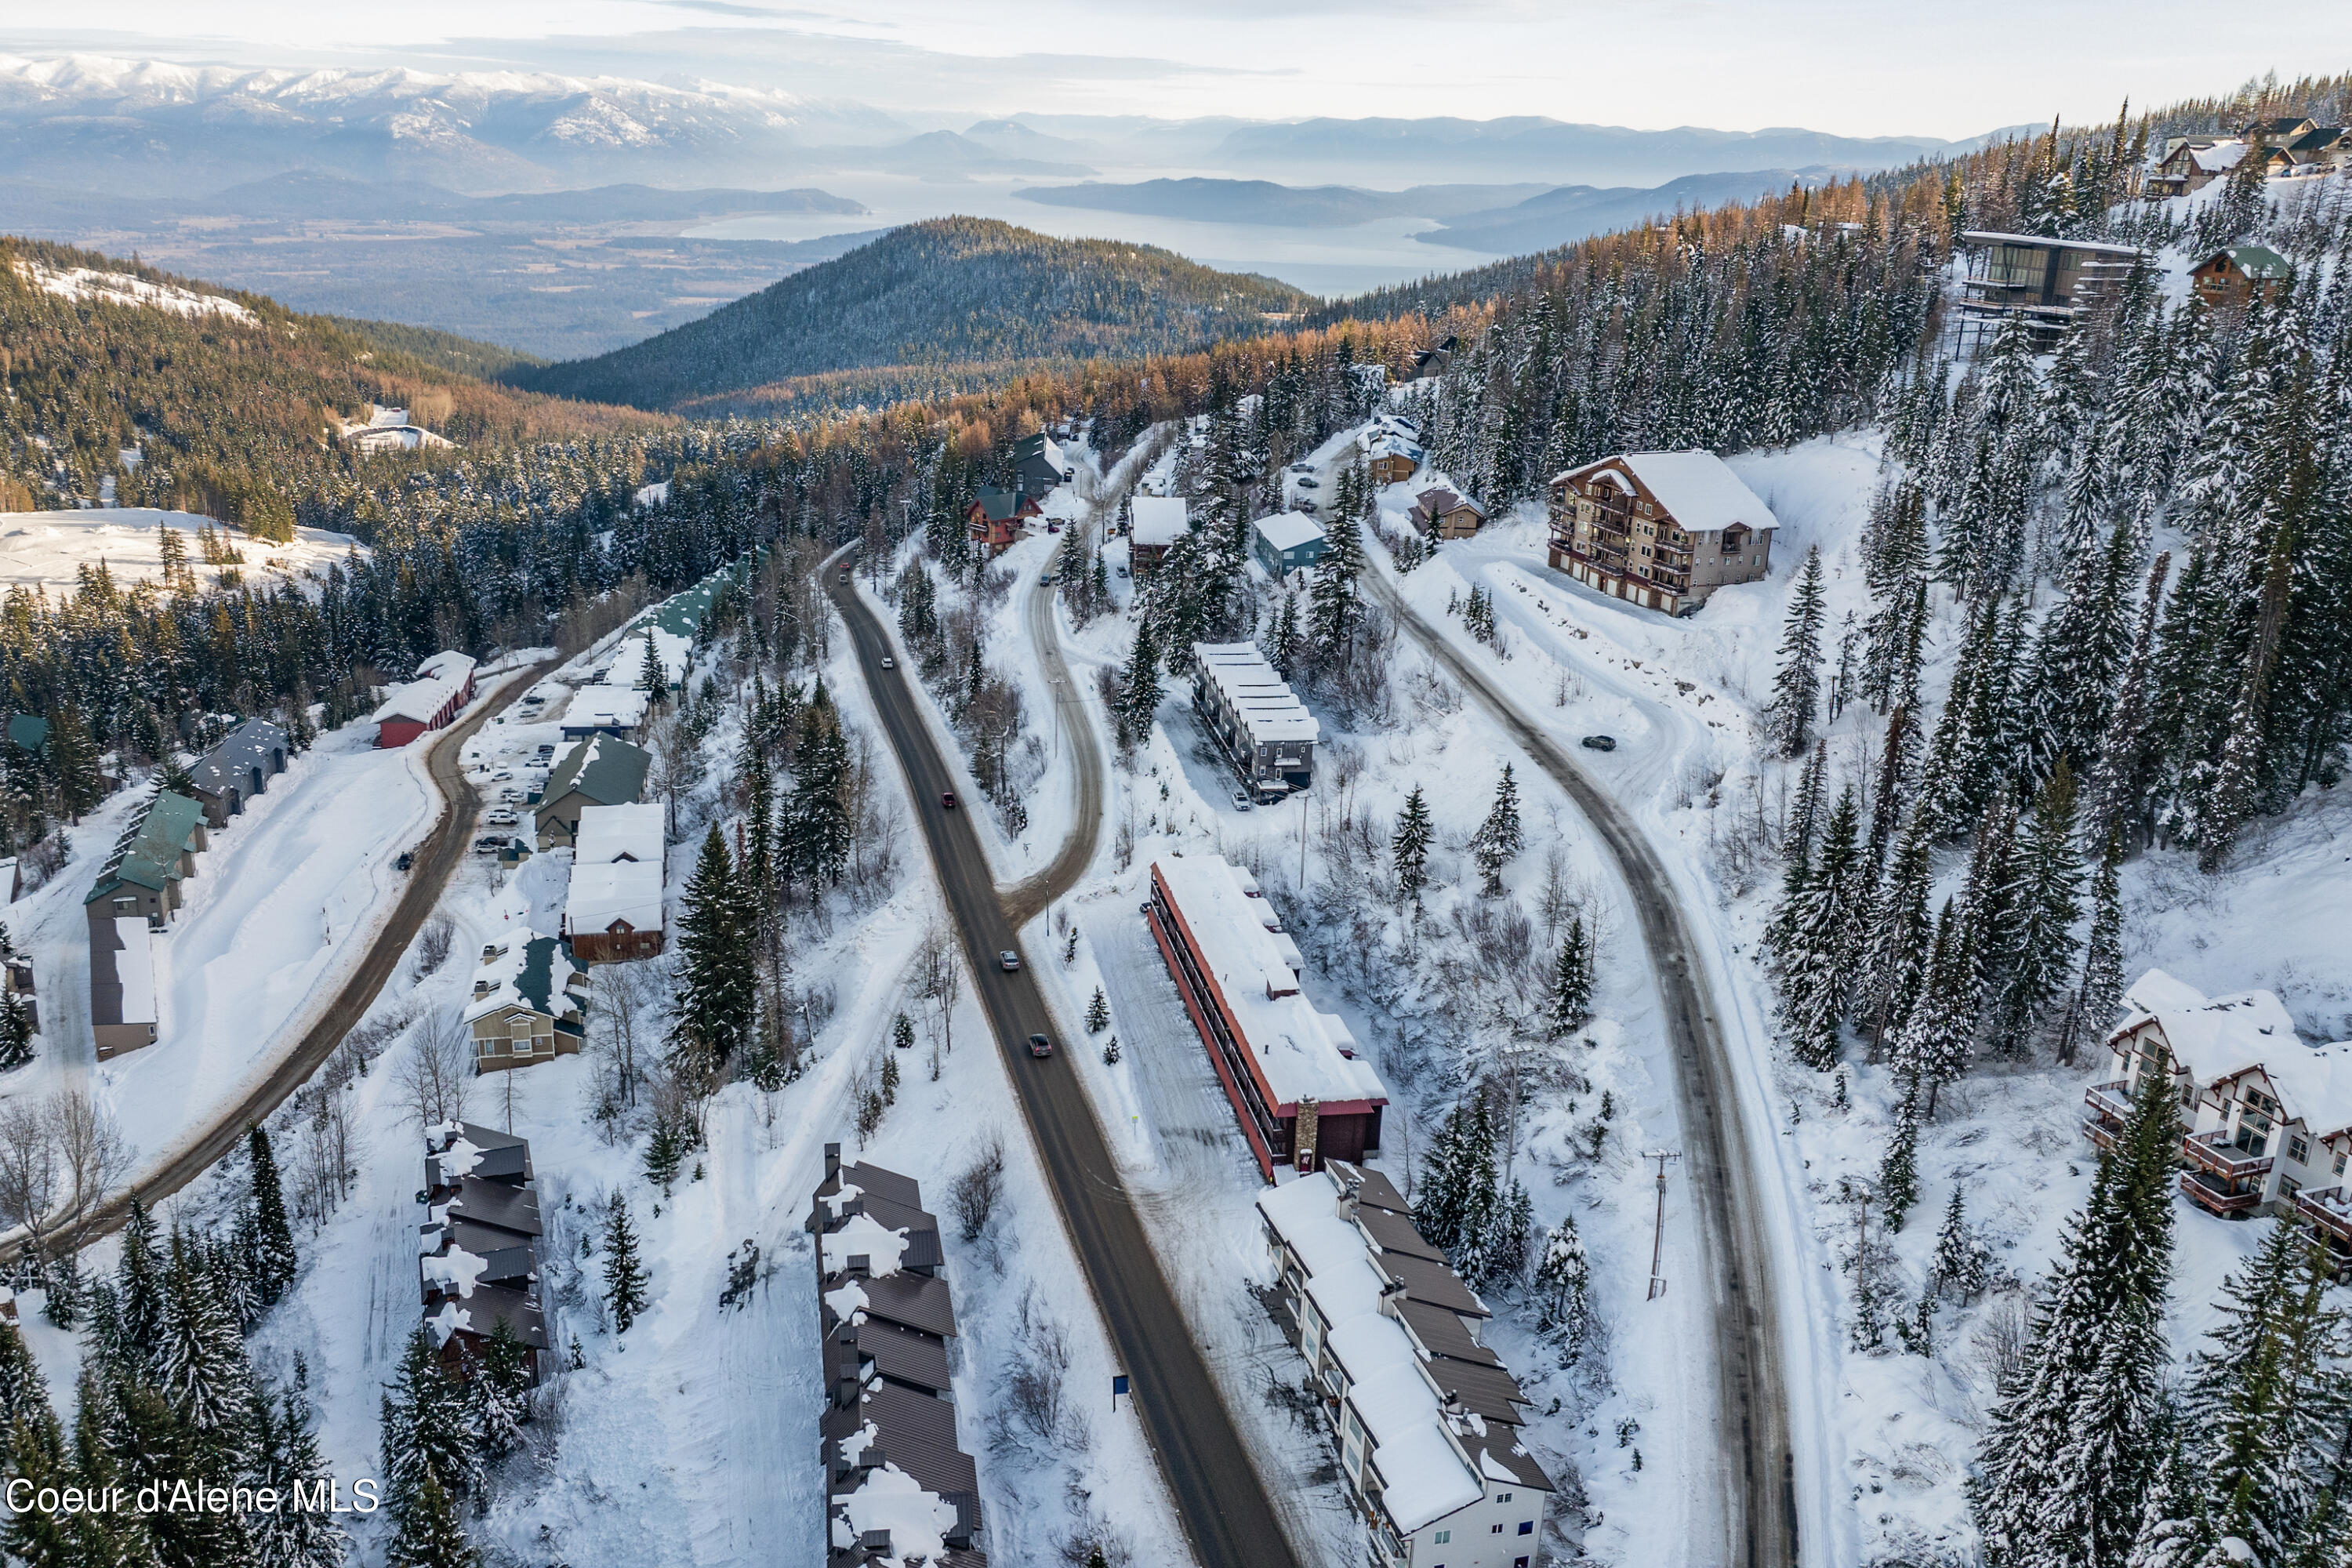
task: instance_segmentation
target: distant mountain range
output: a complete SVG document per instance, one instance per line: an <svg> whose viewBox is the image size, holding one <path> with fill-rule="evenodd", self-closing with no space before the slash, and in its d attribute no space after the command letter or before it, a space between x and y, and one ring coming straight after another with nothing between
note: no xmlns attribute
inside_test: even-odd
<svg viewBox="0 0 2352 1568"><path fill-rule="evenodd" d="M1213 271L1161 248L1109 241L1057 239L996 221L955 217L911 225L654 338L593 359L508 372L512 384L576 398L612 399L651 409L820 373L898 365L961 365L1179 351L1265 329L1266 315L1301 310L1316 301L1272 279Z"/></svg>
<svg viewBox="0 0 2352 1568"><path fill-rule="evenodd" d="M1815 167L1800 170L1776 169L1684 176L1655 187L1559 186L1511 205L1456 215L1443 226L1413 237L1429 244L1502 256L1543 250L1682 211L1695 211L1753 199L1796 184L1812 190L1852 173Z"/></svg>
<svg viewBox="0 0 2352 1568"><path fill-rule="evenodd" d="M773 191L714 188L674 190L633 184L553 192L530 192L477 197L416 180L367 181L314 169L295 169L204 195L121 195L19 179L0 179L0 230L32 233L62 222L134 229L181 220L232 218L257 222L338 220L384 224L435 220L495 228L506 226L606 226L646 223L686 223L748 214L806 213L858 216L868 210L858 202L812 188Z"/></svg>
<svg viewBox="0 0 2352 1568"><path fill-rule="evenodd" d="M1297 187L1267 181L1192 177L1156 179L1129 184L1090 182L1075 185L1030 187L1018 192L1023 199L1045 205L1211 222L1289 227L1348 227L1397 215L1443 219L1499 207L1545 192L1543 184L1433 184L1390 192L1343 185Z"/></svg>

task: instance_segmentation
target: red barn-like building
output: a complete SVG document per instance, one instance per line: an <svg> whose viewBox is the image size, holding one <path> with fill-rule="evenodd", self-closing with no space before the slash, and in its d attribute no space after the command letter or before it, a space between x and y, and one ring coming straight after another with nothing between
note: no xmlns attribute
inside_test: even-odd
<svg viewBox="0 0 2352 1568"><path fill-rule="evenodd" d="M413 679L393 686L373 717L379 726L378 747L404 747L422 734L446 726L476 694L476 660L460 653L444 650L423 662Z"/></svg>

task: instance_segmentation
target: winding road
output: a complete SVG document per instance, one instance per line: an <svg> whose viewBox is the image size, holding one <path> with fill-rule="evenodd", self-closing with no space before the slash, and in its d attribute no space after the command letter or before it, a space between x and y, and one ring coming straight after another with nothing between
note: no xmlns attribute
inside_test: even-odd
<svg viewBox="0 0 2352 1568"><path fill-rule="evenodd" d="M1710 1283L1719 1428L1727 1468L1738 1482L1726 1500L1726 1561L1749 1568L1794 1568L1800 1559L1791 1447L1772 1286L1772 1253L1751 1194L1756 1165L1739 1111L1721 1017L1667 874L1645 834L1543 726L1529 719L1495 682L1404 600L1377 565L1361 579L1372 598L1488 711L1582 812L1611 855L1630 894L1658 983L1673 1057L1688 1183L1699 1218L1701 1245ZM1693 1542L1693 1562L1706 1561Z"/></svg>
<svg viewBox="0 0 2352 1568"><path fill-rule="evenodd" d="M998 952L1019 949L1018 927L1074 885L1093 858L1100 829L1103 763L1098 744L1082 718L1077 724L1079 812L1068 843L1047 869L1001 897L969 811L939 805L961 776L938 750L904 669L881 668L894 651L881 624L834 563L826 563L825 587L844 619L882 725L905 773L950 910L960 930L976 986L1050 1186L1122 1368L1132 1376L1136 1406L1196 1559L1206 1568L1296 1568L1296 1558L1164 1274L1072 1064L1061 1058L1032 1059L1024 1043L1031 1033L1054 1034L1052 1018L1029 969L1007 975L995 962ZM1039 588L1028 606L1050 674L1069 681L1051 627L1051 593Z"/></svg>
<svg viewBox="0 0 2352 1568"><path fill-rule="evenodd" d="M554 658L509 676L471 716L434 736L428 743L427 769L444 802L434 826L414 848L415 858L394 911L327 1008L247 1096L218 1112L211 1122L182 1142L156 1168L139 1176L99 1207L81 1227L84 1243L117 1229L126 1221L133 1199L151 1208L201 1176L312 1076L371 1006L437 903L449 879L466 856L481 797L462 772L464 744L489 720L562 661Z"/></svg>

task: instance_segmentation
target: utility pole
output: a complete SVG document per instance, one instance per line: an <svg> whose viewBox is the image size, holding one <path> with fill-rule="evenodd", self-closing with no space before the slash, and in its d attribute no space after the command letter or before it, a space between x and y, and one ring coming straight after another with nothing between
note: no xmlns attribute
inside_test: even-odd
<svg viewBox="0 0 2352 1568"><path fill-rule="evenodd" d="M1664 1293L1665 1284L1661 1274L1663 1235L1663 1208L1666 1187L1665 1169L1668 1163L1680 1158L1679 1152L1654 1151L1644 1152L1642 1158L1658 1161L1655 1228L1654 1234L1654 1255L1646 1300L1656 1300Z"/></svg>

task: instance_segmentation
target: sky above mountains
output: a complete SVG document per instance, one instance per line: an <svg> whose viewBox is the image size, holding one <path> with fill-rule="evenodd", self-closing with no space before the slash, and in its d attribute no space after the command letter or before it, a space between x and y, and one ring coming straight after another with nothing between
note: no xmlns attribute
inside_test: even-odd
<svg viewBox="0 0 2352 1568"><path fill-rule="evenodd" d="M1984 0L1964 12L1886 0L1037 0L1009 11L941 0L884 0L856 7L709 0L413 0L393 6L320 6L311 0L91 0L65 28L54 5L0 0L0 52L42 55L77 48L243 64L408 64L446 70L502 67L779 88L814 97L854 99L902 113L1008 114L1018 110L1254 118L1528 114L1647 128L1688 124L1733 129L1796 125L1848 135L1965 136L2061 112L2073 121L2109 117L2127 93L2147 103L2223 90L2248 76L2342 68L2352 58L2352 7L2305 8L2288 42L2183 0Z"/></svg>

